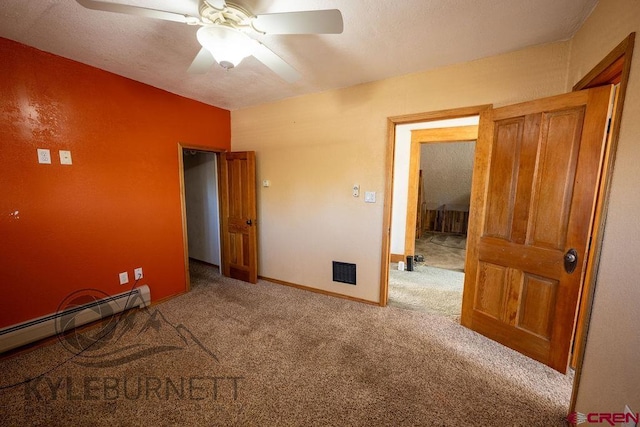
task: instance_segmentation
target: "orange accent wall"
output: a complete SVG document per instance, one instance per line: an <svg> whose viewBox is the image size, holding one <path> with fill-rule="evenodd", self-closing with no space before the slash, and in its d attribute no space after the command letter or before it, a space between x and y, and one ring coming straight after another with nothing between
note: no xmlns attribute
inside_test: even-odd
<svg viewBox="0 0 640 427"><path fill-rule="evenodd" d="M125 291L133 282L133 268L143 267L145 277L140 283L150 286L153 301L184 292L185 284L178 160L178 143L220 149L230 149L230 113L114 74L34 49L0 37L0 249L0 328L54 312L64 297L77 289L92 288L113 294ZM51 149L52 165L38 164L36 148ZM73 166L60 165L58 150L71 150ZM119 286L118 273L129 272L130 285Z"/></svg>

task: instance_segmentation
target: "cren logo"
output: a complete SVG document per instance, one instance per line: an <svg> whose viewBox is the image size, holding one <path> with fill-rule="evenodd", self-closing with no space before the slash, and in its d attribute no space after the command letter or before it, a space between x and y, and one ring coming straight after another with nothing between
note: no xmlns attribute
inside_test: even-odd
<svg viewBox="0 0 640 427"><path fill-rule="evenodd" d="M571 425L578 425L586 422L591 423L606 423L614 427L618 423L628 423L632 422L636 425L640 420L640 413L632 413L628 412L624 413L616 413L606 412L602 413L592 412L585 414L578 412L572 412L565 418Z"/></svg>
<svg viewBox="0 0 640 427"><path fill-rule="evenodd" d="M571 412L566 418L566 419L570 424L577 425L584 423L587 421L587 417L585 414L578 412Z"/></svg>

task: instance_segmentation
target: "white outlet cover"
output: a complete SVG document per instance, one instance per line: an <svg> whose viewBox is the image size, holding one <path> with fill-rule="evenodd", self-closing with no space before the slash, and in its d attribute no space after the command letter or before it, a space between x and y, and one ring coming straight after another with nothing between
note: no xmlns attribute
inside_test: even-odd
<svg viewBox="0 0 640 427"><path fill-rule="evenodd" d="M353 191L352 192L353 197L359 197L360 187L358 184L354 184L352 188Z"/></svg>
<svg viewBox="0 0 640 427"><path fill-rule="evenodd" d="M263 187L270 187L270 180L263 180L262 183Z"/></svg>
<svg viewBox="0 0 640 427"><path fill-rule="evenodd" d="M60 164L65 165L71 165L72 163L71 152L67 150L59 150Z"/></svg>
<svg viewBox="0 0 640 427"><path fill-rule="evenodd" d="M120 285L123 285L128 283L129 281L128 276L128 272L121 272L123 273L119 273L119 277Z"/></svg>
<svg viewBox="0 0 640 427"><path fill-rule="evenodd" d="M134 279L137 280L142 279L143 277L143 269L141 268L138 268L134 269Z"/></svg>
<svg viewBox="0 0 640 427"><path fill-rule="evenodd" d="M38 158L38 162L41 164L51 164L51 160L50 151L49 149L37 149Z"/></svg>

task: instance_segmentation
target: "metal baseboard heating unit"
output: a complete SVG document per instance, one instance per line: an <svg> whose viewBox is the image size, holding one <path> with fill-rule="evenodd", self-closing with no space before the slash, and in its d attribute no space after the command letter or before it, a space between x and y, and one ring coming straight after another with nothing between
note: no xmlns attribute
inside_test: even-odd
<svg viewBox="0 0 640 427"><path fill-rule="evenodd" d="M83 301L82 294L66 306L70 307L58 312L4 328L0 330L0 353L5 352L36 341L56 335L59 331L59 326L62 319L73 319L73 326L78 327L111 315L136 307L142 308L150 305L150 289L146 284L132 290L119 294L98 299L92 296L83 299L87 302L83 304L73 304L74 301Z"/></svg>

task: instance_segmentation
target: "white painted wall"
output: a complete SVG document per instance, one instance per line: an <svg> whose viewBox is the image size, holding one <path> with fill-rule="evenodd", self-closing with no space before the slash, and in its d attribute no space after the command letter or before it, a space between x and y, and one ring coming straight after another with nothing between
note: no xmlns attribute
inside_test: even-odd
<svg viewBox="0 0 640 427"><path fill-rule="evenodd" d="M427 122L396 126L396 133L394 167L393 196L391 233L391 254L404 254L407 208L407 204L409 181L409 168L411 137L411 131L418 129L429 129L462 126L477 125L479 121L479 116Z"/></svg>
<svg viewBox="0 0 640 427"><path fill-rule="evenodd" d="M185 198L187 215L188 249L190 258L220 266L219 212L218 203L217 163L215 153L186 151L183 157L184 168Z"/></svg>

